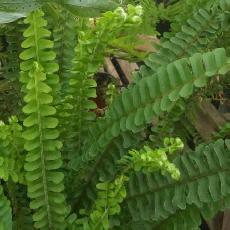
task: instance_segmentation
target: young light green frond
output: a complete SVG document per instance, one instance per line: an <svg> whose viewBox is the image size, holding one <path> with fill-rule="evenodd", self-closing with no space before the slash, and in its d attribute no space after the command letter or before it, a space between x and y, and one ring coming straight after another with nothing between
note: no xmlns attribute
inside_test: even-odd
<svg viewBox="0 0 230 230"><path fill-rule="evenodd" d="M62 165L61 152L62 143L58 140L59 132L57 128L58 120L55 116L56 110L53 104L55 100L56 91L58 83L58 77L55 72L58 70L58 65L53 62L56 55L51 49L54 43L47 39L51 34L45 27L47 23L43 17L43 12L39 10L31 13L25 21L29 26L24 33L26 40L21 44L25 50L21 53L20 57L23 61L21 64L21 80L23 87L25 105L23 111L26 117L23 122L25 129L23 136L25 140L24 147L27 151L25 167L26 173L26 179L28 187L28 194L31 199L30 208L34 210L33 218L35 228L42 229L65 229L64 219L67 213L67 209L65 203L65 197L63 193L64 189L64 175L60 170Z"/></svg>
<svg viewBox="0 0 230 230"><path fill-rule="evenodd" d="M127 202L131 214L134 221L152 220L157 221L163 221L178 210L184 209L189 205L194 205L199 209L214 202L223 201L229 194L229 182L228 184L229 172L228 168L230 155L229 140L219 140L208 145L203 145L198 147L195 152L189 153L179 156L173 161L179 169L181 173L181 180L177 182L173 181L169 178L164 177L158 173L150 174L146 175L142 174L137 174L129 180L129 194L127 198ZM139 186L139 192L137 189ZM153 210L152 207L156 207Z"/></svg>
<svg viewBox="0 0 230 230"><path fill-rule="evenodd" d="M52 33L46 29L47 21L43 18L44 14L42 11L39 10L32 13L25 19L25 23L30 25L28 27L24 32L23 35L26 39L22 43L22 48L25 49L20 55L20 57L23 61L20 66L22 73L20 79L22 83L27 82L29 78L28 73L33 67L34 61L39 63L44 69L44 71L47 75L47 82L52 89L54 95L59 87L59 78L56 72L58 71L59 67L57 63L56 64L54 60L56 56L55 52L52 49L54 45L52 41L48 39ZM47 90L44 89L46 93Z"/></svg>
<svg viewBox="0 0 230 230"><path fill-rule="evenodd" d="M121 171L130 172L128 171L133 170L136 172L141 171L145 173L153 172L159 170L163 173L168 172L174 180L179 180L180 176L180 172L179 171L168 159L167 154L171 154L174 152L183 148L183 144L179 138L173 139L175 138L165 138L164 143L165 147L163 148L159 148L154 150L147 146L144 146L140 151L134 150L130 150L127 155L126 155L119 160L118 163L121 167Z"/></svg>
<svg viewBox="0 0 230 230"><path fill-rule="evenodd" d="M75 49L75 54L73 72L70 76L69 85L69 95L67 98L67 102L73 107L69 111L70 115L69 120L71 124L71 128L69 132L69 137L72 142L67 144L73 148L68 150L71 158L76 155L76 151L79 151L86 132L88 130L89 122L95 120L95 115L91 110L95 109L96 105L92 98L96 98L96 83L93 77L103 63L105 55L109 42L119 36L124 27L129 28L135 27L135 25L140 25L141 19L138 23L134 21L141 16L141 12L140 7L129 6L127 14L121 7L112 12L110 11L103 14L96 22L95 29L92 25L85 30L79 33L78 43Z"/></svg>

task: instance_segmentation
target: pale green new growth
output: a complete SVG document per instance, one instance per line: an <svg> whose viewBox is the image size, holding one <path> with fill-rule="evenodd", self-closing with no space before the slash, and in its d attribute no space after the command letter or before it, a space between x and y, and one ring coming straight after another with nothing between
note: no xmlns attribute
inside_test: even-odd
<svg viewBox="0 0 230 230"><path fill-rule="evenodd" d="M59 134L57 127L58 121L55 116L56 110L53 103L58 83L58 76L54 73L58 70L58 66L54 61L56 54L50 50L53 46L53 42L47 39L51 34L45 27L47 24L43 17L43 12L39 10L32 13L25 21L29 26L24 33L25 41L21 44L25 50L21 53L20 57L23 61L21 64L21 80L23 87L25 105L23 111L26 117L23 123L25 130L23 134L25 141L24 147L27 152L25 165L26 175L26 179L28 187L28 195L31 199L30 208L34 210L33 218L35 222L35 227L41 229L65 229L64 220L67 212L65 204L65 197L63 193L64 187L63 183L64 175L60 170L62 163L60 150L63 144L58 140Z"/></svg>
<svg viewBox="0 0 230 230"><path fill-rule="evenodd" d="M0 230L106 230L110 229L157 230L198 230L203 220L210 220L216 213L230 208L230 156L229 123L225 124L214 137L210 135L210 143L200 132L198 110L202 104L214 102L219 111L228 112L230 59L229 54L229 27L230 0L183 0L154 3L150 0L52 0L2 0L0 4L0 98L0 184ZM103 74L99 73L105 58L135 60L141 61L143 65L135 74L128 86L107 84L113 81L107 68ZM158 27L159 20L167 20L170 27L168 32L163 34ZM163 36L158 40L147 35L159 34ZM101 75L106 75L105 83L100 81ZM156 43L154 48L147 42ZM152 54L148 54L149 50L155 50ZM118 71L121 78L123 71ZM129 3L141 4L135 6ZM101 98L101 91L105 98Z"/></svg>
<svg viewBox="0 0 230 230"><path fill-rule="evenodd" d="M97 191L97 198L91 212L87 212L86 210L82 210L80 213L86 216L85 217L75 220L77 218L75 214L71 215L68 219L69 225L69 229L74 230L74 229L101 230L108 230L110 225L109 217L119 214L121 210L121 204L127 196L126 188L126 184L129 179L130 175L133 171L138 172L142 171L143 173L154 172L160 170L164 173L168 172L174 180L179 180L180 176L180 173L173 163L170 163L167 157L167 153L171 154L183 148L183 142L178 138L165 138L164 143L165 147L154 150L145 145L140 151L134 150L130 150L128 154L123 157L117 162L119 167L117 174L114 180L110 181L103 181L96 185Z"/></svg>

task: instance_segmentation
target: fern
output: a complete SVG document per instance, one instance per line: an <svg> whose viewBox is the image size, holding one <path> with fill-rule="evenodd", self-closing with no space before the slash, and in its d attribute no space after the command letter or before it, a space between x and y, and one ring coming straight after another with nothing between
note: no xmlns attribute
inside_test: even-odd
<svg viewBox="0 0 230 230"><path fill-rule="evenodd" d="M7 45L7 49L6 53L7 57L7 65L4 66L5 71L5 77L10 80L14 81L17 79L19 72L19 66L20 60L18 56L19 56L20 52L20 45L22 41L22 32L21 30L23 29L22 25L18 24L9 24L7 28L6 37Z"/></svg>
<svg viewBox="0 0 230 230"><path fill-rule="evenodd" d="M198 230L201 223L201 217L199 211L199 209L193 205L190 205L192 206L188 206L185 210L179 210L171 215L166 219L162 221L157 222L157 223L150 221L135 222L131 222L126 226L131 226L132 229L137 230L141 228L147 230L160 230L158 229L164 230L179 229L194 230Z"/></svg>
<svg viewBox="0 0 230 230"><path fill-rule="evenodd" d="M68 12L63 10L58 11L59 15L58 22L54 27L53 35L54 39L54 47L57 54L57 60L60 67L58 73L60 77L61 89L61 90L60 94L65 95L67 92L68 86L68 82L70 75L70 71L72 68L72 64L70 60L74 60L73 59L75 55L74 49L77 43L77 26L79 22Z"/></svg>
<svg viewBox="0 0 230 230"><path fill-rule="evenodd" d="M123 9L119 8L113 12L108 12L98 19L95 29L89 28L85 31L81 32L81 35L79 35L78 44L75 50L76 53L74 63L73 73L69 82L69 95L67 98L67 102L73 107L70 111L70 117L71 129L69 138L72 149L69 150L70 160L75 154L76 150L79 151L83 138L88 127L89 121L95 120L95 114L89 110L96 109L96 104L90 99L96 97L96 82L92 78L95 73L96 73L103 62L109 41L119 36L120 33L124 27L134 27L136 18L142 13L140 7L129 6L128 13L125 13ZM72 167L73 162L71 162Z"/></svg>
<svg viewBox="0 0 230 230"><path fill-rule="evenodd" d="M194 15L192 14L202 8L203 9L209 10L213 7L216 2L215 0L186 0L184 1L180 0L172 4L168 5L164 12L167 16L167 18L171 23L170 28L171 26L171 32L167 33L166 32L167 36L171 37L177 32L181 30L181 26L183 26L185 21L186 21Z"/></svg>
<svg viewBox="0 0 230 230"><path fill-rule="evenodd" d="M183 24L178 32L174 34L171 31L170 37L166 33L164 39L162 39L161 43L156 45L157 49L157 52L150 54L148 58L146 58L145 63L147 66L142 66L140 72L135 75L135 81L137 81L143 77L151 75L156 72L158 68L169 63L181 58L190 56L197 52L205 51L209 50L212 43L218 40L221 33L226 30L226 23L223 23L228 19L227 13L229 10L228 0L222 0L214 5L216 6L210 7L200 8L199 10L195 11L194 15L187 19L185 24L183 20ZM191 6L187 8L191 13ZM193 5L195 3L188 3ZM184 5L184 2L180 3ZM205 3L201 3L202 6ZM186 14L186 17L190 14ZM180 12L181 10L179 6Z"/></svg>
<svg viewBox="0 0 230 230"><path fill-rule="evenodd" d="M230 0L202 0L170 1L163 4L153 3L149 0L133 0L123 2L139 2L142 6L125 5L125 10L121 8L101 14L117 5L112 0L60 1L29 0L0 1L0 56L1 75L2 79L0 86L1 116L0 129L0 176L2 187L0 185L0 229L67 229L71 230L90 229L186 229L191 230L198 229L202 219L211 219L218 211L230 208L229 167L230 145L228 138L228 124L213 138L215 142L199 145L193 152L189 149L203 141L192 125L190 111L194 110L192 104L198 100L227 90L230 63L228 41ZM130 60L137 57L141 59L144 55L136 49L138 33L156 34L156 22L167 19L170 23L172 31L164 36L156 47L157 51L145 60L146 66L136 73L136 81L116 95L111 85L105 94L109 102L103 116L96 118L96 86L95 75L103 64L105 56L121 56ZM163 148L160 147L163 136L180 137L185 141L186 148L183 154L170 155L183 145L178 139L165 139ZM24 26L18 18L26 17ZM15 20L19 21L5 25L1 25ZM22 106L22 115L17 109ZM149 136L151 127L154 135ZM21 84L18 83L19 70ZM20 97L24 98L21 106ZM47 16L40 10L41 6Z"/></svg>
<svg viewBox="0 0 230 230"><path fill-rule="evenodd" d="M125 184L129 179L129 175L134 171L139 172L137 171L150 172L161 170L163 173L168 172L174 180L178 180L180 176L178 169L171 163L168 160L166 153L172 154L179 149L183 148L183 144L180 139L176 138L176 139L165 138L164 143L164 148L153 150L147 146L144 146L140 151L134 150L130 150L128 154L122 157L118 162L119 168L115 177L112 181L103 181L97 184L97 198L93 210L90 212L89 217L85 217L75 220L76 227L78 225L82 225L82 228L97 229L108 229L110 225L110 217L120 213L120 204L126 196L126 191ZM71 221L73 219L73 215L70 218ZM80 230L80 226L75 228ZM87 213L85 209L84 211L85 215Z"/></svg>
<svg viewBox="0 0 230 230"><path fill-rule="evenodd" d="M77 166L78 171L74 175L75 180L72 181L70 189L71 191L70 195L74 210L80 208L80 204L84 199L83 205L86 209L90 206L92 201L96 198L96 193L95 188L99 177L105 178L107 180L111 180L116 172L117 168L115 163L122 158L127 152L130 147L137 147L140 142L140 137L127 132L119 137L114 139L107 148L103 155L98 159L94 167L89 166L81 170L81 165ZM75 164L81 161L77 158ZM84 180L84 183L81 182Z"/></svg>
<svg viewBox="0 0 230 230"><path fill-rule="evenodd" d="M29 26L24 33L26 40L22 43L22 47L27 49L21 53L20 57L24 60L21 64L21 81L23 84L23 92L26 94L24 100L26 104L23 108L23 112L27 115L23 123L25 128L23 135L25 142L24 148L28 151L25 165L27 185L28 185L28 194L31 199L30 207L35 210L33 217L35 223L35 227L41 229L65 229L64 221L67 211L65 205L65 197L63 193L64 187L63 183L64 175L58 170L62 165L61 155L60 151L62 144L58 139L59 133L57 129L58 121L54 116L56 111L53 105L53 98L56 94L55 92L58 82L58 77L55 73L58 69L57 64L53 62L56 54L52 51L46 50L53 47L53 42L47 39L51 34L45 27L47 23L43 18L43 11L36 11L31 13L25 21Z"/></svg>
<svg viewBox="0 0 230 230"><path fill-rule="evenodd" d="M69 89L69 80L73 74L70 70L73 68L73 64L71 60L75 57L75 52L74 50L77 43L77 30L80 19L77 21L72 14L67 11L61 9L56 12L58 12L58 23L54 25L53 38L54 36L54 48L57 54L57 60L60 67L58 73L60 77L60 90L58 94L57 107L58 114L60 123L59 122L61 136L65 137L63 139L64 148L63 149L63 155L65 159L68 159L68 152L72 149L71 142L69 139L69 129L68 125L69 125L68 119L69 115L67 111L73 107L66 102L65 98L68 93ZM51 19L53 24L53 16Z"/></svg>
<svg viewBox="0 0 230 230"><path fill-rule="evenodd" d="M207 146L200 146L195 152L177 157L174 162L181 172L182 180L178 183L171 182L171 179L164 179L158 174L150 174L146 176L138 174L131 178L129 185L129 194L127 200L128 206L134 221L151 220L162 221L172 214L181 209L185 209L189 205L194 205L198 208L205 207L203 206L223 199L229 195L228 184L227 180L228 176L229 143L229 141L218 140L218 141ZM137 207L140 211L141 215L136 213ZM142 189L137 192L137 186ZM153 209L150 207L156 207Z"/></svg>
<svg viewBox="0 0 230 230"><path fill-rule="evenodd" d="M18 123L17 117L13 117L9 119L9 123L8 125L3 122L0 122L1 131L0 134L0 147L1 151L0 162L1 167L0 170L0 178L6 181L10 180L16 183L18 182L21 183L25 184L24 175L23 165L24 163L24 151L23 146L22 131L22 127Z"/></svg>
<svg viewBox="0 0 230 230"><path fill-rule="evenodd" d="M123 91L122 95L117 97L109 109L104 119L99 120L92 129L89 130L89 138L93 146L86 142L85 155L85 159L91 159L95 157L98 151L104 148L112 139L121 133L130 130L134 132L141 130L144 124L151 122L153 116L159 116L162 112L170 110L175 102L181 97L184 98L188 98L193 92L195 87L202 87L206 85L208 78L216 74L225 74L227 71L228 61L224 49L216 49L214 51L202 54L197 53L191 57L178 60L166 66L159 69L155 75L144 78L133 87ZM96 140L97 141L92 143L92 140Z"/></svg>
<svg viewBox="0 0 230 230"><path fill-rule="evenodd" d="M22 186L11 183L8 183L7 188L9 196L11 201L11 205L13 210L13 229L16 230L22 230L20 229L28 230L32 230L36 229L33 226L32 211L29 207L29 202L26 195L26 186Z"/></svg>
<svg viewBox="0 0 230 230"><path fill-rule="evenodd" d="M160 66L165 65L171 62L180 58L190 56L194 53L207 50L210 43L218 38L219 34L223 28L221 27L221 23L219 19L219 15L224 12L225 8L217 10L210 11L203 9L201 9L194 14L194 16L187 20L187 22L182 26L181 30L172 37L168 39L161 44L159 49L157 53L151 54L145 61L146 65L150 67L152 71L156 71ZM145 76L144 70L142 76Z"/></svg>
<svg viewBox="0 0 230 230"><path fill-rule="evenodd" d="M220 127L221 128L217 131L219 132L213 133L213 135L216 140L222 138L222 139L227 138L229 138L230 130L230 124L228 121L227 123Z"/></svg>
<svg viewBox="0 0 230 230"><path fill-rule="evenodd" d="M7 229L12 229L12 215L11 211L10 203L5 196L3 192L3 189L1 185L0 190L0 229L4 230Z"/></svg>

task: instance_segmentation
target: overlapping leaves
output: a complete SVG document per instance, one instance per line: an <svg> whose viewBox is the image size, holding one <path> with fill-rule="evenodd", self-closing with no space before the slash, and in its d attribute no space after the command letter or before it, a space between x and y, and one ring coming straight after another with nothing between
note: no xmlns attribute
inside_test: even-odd
<svg viewBox="0 0 230 230"><path fill-rule="evenodd" d="M139 81L134 87L124 90L121 95L116 98L110 107L105 117L97 122L89 131L90 142L92 143L92 135L96 141L91 149L92 145L87 143L86 150L86 154L85 158L89 157L94 157L100 149L103 149L113 138L126 131L130 130L136 132L142 129L146 123L151 122L154 116L158 116L164 112L169 112L175 102L182 98L187 98L192 95L195 89L206 86L209 78L217 74L222 75L229 71L229 62L224 49L220 48L206 53L197 53L189 58L180 59L158 69L157 73L151 76L151 75Z"/></svg>
<svg viewBox="0 0 230 230"><path fill-rule="evenodd" d="M173 161L179 169L182 177L181 181L177 182L172 181L170 178L165 178L158 173L146 175L142 174L137 174L130 179L129 188L129 194L127 200L130 212L134 221L155 221L160 222L165 220L171 215L179 210L183 210L189 208L191 204L199 209L203 208L207 210L210 204L217 202L223 203L224 200L229 197L229 170L230 148L230 144L229 140L219 140L208 145L202 145L197 148L195 152L179 156Z"/></svg>
<svg viewBox="0 0 230 230"><path fill-rule="evenodd" d="M3 192L3 189L1 185L0 188L0 229L4 229L2 230L8 229L12 229L12 215L11 211L12 211L10 206L10 202L5 196Z"/></svg>

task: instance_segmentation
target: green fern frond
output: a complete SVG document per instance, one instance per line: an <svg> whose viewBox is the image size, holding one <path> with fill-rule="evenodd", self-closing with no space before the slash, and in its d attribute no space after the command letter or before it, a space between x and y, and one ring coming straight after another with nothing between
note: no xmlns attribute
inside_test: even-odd
<svg viewBox="0 0 230 230"><path fill-rule="evenodd" d="M198 88L206 86L208 79L212 76L225 74L229 68L228 60L224 49L220 48L213 51L202 54L199 53L195 54L189 58L184 58L171 63L165 67L160 67L155 75L144 78L133 87L125 90L115 99L113 104L109 108L105 117L97 122L89 131L89 139L87 139L84 151L86 160L94 158L113 138L126 131L130 130L134 132L140 131L146 123L151 123L153 116L159 116L163 112L170 111L176 101L182 98L188 99L192 94L196 87ZM96 142L92 142L95 138Z"/></svg>
<svg viewBox="0 0 230 230"><path fill-rule="evenodd" d="M146 175L137 174L129 180L129 194L127 198L127 202L131 214L134 221L150 220L159 221L163 221L178 210L183 209L190 205L194 205L200 209L205 205L225 199L229 194L229 185L228 181L229 175L229 170L230 144L229 140L218 140L217 142L207 145L203 145L198 147L195 152L188 153L184 155L179 156L173 161L179 169L181 173L181 182L174 182L169 178L164 178L158 173Z"/></svg>
<svg viewBox="0 0 230 230"><path fill-rule="evenodd" d="M200 213L198 208L193 205L190 206L189 206L184 210L179 210L171 215L166 219L162 221L157 222L151 221L145 220L147 221L135 221L129 222L121 229L126 229L129 227L134 230L144 229L145 230L171 230L173 229L178 230L182 229L187 230L197 230L201 229L199 227L201 223L201 218Z"/></svg>
<svg viewBox="0 0 230 230"><path fill-rule="evenodd" d="M34 225L33 227L32 211L29 207L29 202L26 195L26 186L17 185L15 184L11 183L7 185L7 190L11 201L11 205L13 210L13 230L22 230L20 229L27 230L35 230Z"/></svg>
<svg viewBox="0 0 230 230"><path fill-rule="evenodd" d="M196 52L207 51L210 49L210 45L214 42L217 41L222 31L224 31L228 28L227 24L228 18L228 13L230 9L228 0L223 0L215 2L209 1L204 0L204 3L197 4L202 6L206 2L209 6L204 8L200 8L193 16L186 21L186 23L183 22L179 32L178 32L172 36L173 33L166 33L165 37L162 41L158 46L158 51L150 55L145 61L146 65L150 68L147 71L144 65L141 70L143 76L141 77L148 76L148 71L155 72L160 66L165 65L180 58L190 56ZM191 6L187 8L191 13ZM184 4L183 0L181 4ZM190 4L193 4L192 0Z"/></svg>
<svg viewBox="0 0 230 230"><path fill-rule="evenodd" d="M193 16L194 12L197 12L200 8L204 9L209 10L213 7L216 2L215 0L179 0L172 4L168 5L164 12L167 16L166 17L171 23L170 28L171 26L171 33L167 33L167 36L172 37L177 32L181 30L181 27L187 20Z"/></svg>
<svg viewBox="0 0 230 230"><path fill-rule="evenodd" d="M22 129L21 125L18 124L18 121L16 117L11 117L9 120L9 124L5 124L5 123L1 121L0 124L0 148L1 152L0 161L0 178L4 180L5 181L11 180L16 183L18 182L24 184L25 182L23 165L24 167L24 153L22 133Z"/></svg>
<svg viewBox="0 0 230 230"><path fill-rule="evenodd" d="M109 181L105 181L101 178L101 182L96 185L97 189L97 198L93 207L93 210L88 214L88 218L84 217L76 220L76 225L82 225L84 230L86 226L90 229L109 229L110 223L110 217L120 213L121 208L120 205L123 201L126 196L126 183L129 179L130 174L134 171L138 172L141 171L145 173L150 172L161 170L162 174L166 172L170 174L173 179L178 180L180 176L178 169L173 164L169 162L167 154L171 154L180 149L183 148L183 144L180 139L165 138L164 143L164 147L154 150L148 147L149 146L145 146L140 150L130 150L128 154L122 157L117 163L119 167L113 180ZM77 229L81 227L79 226Z"/></svg>
<svg viewBox="0 0 230 230"><path fill-rule="evenodd" d="M159 67L167 64L180 58L190 56L197 52L208 51L209 45L212 41L218 39L218 34L221 30L221 23L219 22L219 18L220 12L218 11L210 12L204 9L200 9L199 11L194 14L194 16L187 20L187 22L182 26L181 30L172 37L168 39L160 44L157 52L150 55L145 61L146 65L155 73ZM144 71L141 77L145 77ZM221 10L222 13L225 10Z"/></svg>
<svg viewBox="0 0 230 230"><path fill-rule="evenodd" d="M0 186L0 229L5 230L7 229L11 230L12 228L12 211L11 209L9 200L4 195L2 186Z"/></svg>
<svg viewBox="0 0 230 230"><path fill-rule="evenodd" d="M57 61L60 67L58 73L60 78L61 90L60 95L67 93L68 83L73 65L71 61L75 57L75 53L74 50L76 46L77 42L77 29L78 21L70 13L64 10L60 10L58 11L59 15L59 21L55 23L53 32L54 42L54 48L57 54Z"/></svg>
<svg viewBox="0 0 230 230"><path fill-rule="evenodd" d="M127 14L121 7L112 12L110 11L103 14L102 17L97 20L95 28L90 27L80 33L77 46L76 45L73 73L69 82L69 96L67 97L67 101L73 108L69 111L70 115L69 119L71 124L70 134L71 144L67 144L73 146L69 151L70 156L74 156L81 146L83 138L89 126L89 121L95 120L95 114L91 110L95 109L96 105L91 99L96 97L96 82L93 77L103 63L105 55L109 42L118 36L124 27L129 28L139 24L141 19L140 18L142 11L140 7L135 7L130 5ZM137 23L137 18L140 21Z"/></svg>
<svg viewBox="0 0 230 230"><path fill-rule="evenodd" d="M5 78L6 78L12 81L17 80L19 75L20 67L19 68L20 60L18 56L19 56L21 49L20 44L21 46L22 38L22 33L23 27L21 24L17 23L12 23L7 26L6 32L6 36L7 48L6 53L7 61L4 67Z"/></svg>
<svg viewBox="0 0 230 230"><path fill-rule="evenodd" d="M43 12L39 10L30 14L25 21L29 26L24 33L25 40L21 46L26 49L21 53L20 57L23 61L21 64L21 81L23 84L23 91L25 94L24 100L26 104L23 108L23 112L27 115L23 122L25 129L23 135L25 142L24 148L28 151L25 165L26 177L28 188L28 194L31 199L30 208L34 210L33 220L35 221L35 227L41 229L65 229L64 220L67 213L67 209L65 205L65 197L63 193L64 187L63 182L64 178L64 174L58 170L62 167L61 151L62 144L58 139L59 135L59 131L57 130L58 120L55 116L56 110L53 105L55 98L58 81L58 77L55 73L58 69L58 65L53 61L56 56L54 52L49 49L53 47L53 43L48 39L50 32L44 28L47 23L43 18Z"/></svg>

